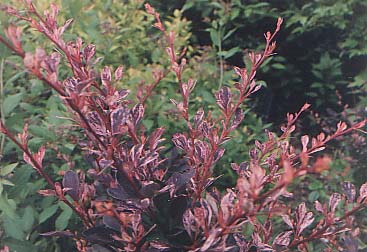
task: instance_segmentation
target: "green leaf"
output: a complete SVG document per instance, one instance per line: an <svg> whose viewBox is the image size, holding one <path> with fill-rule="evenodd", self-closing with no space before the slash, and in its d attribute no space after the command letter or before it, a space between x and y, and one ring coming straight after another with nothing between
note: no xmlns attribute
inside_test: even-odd
<svg viewBox="0 0 367 252"><path fill-rule="evenodd" d="M71 218L73 211L68 207L66 208L64 208L62 212L57 218L55 222L55 226L56 230L64 230L68 225L69 219Z"/></svg>
<svg viewBox="0 0 367 252"><path fill-rule="evenodd" d="M279 70L283 70L287 68L282 64L278 63L276 63L272 64L272 66L273 68Z"/></svg>
<svg viewBox="0 0 367 252"><path fill-rule="evenodd" d="M231 57L232 56L236 53L241 51L242 50L238 47L234 47L227 51L223 51L218 53L218 56L222 56L226 59Z"/></svg>
<svg viewBox="0 0 367 252"><path fill-rule="evenodd" d="M21 225L20 226L20 221L16 221L11 219L12 218L4 218L4 229L6 234L11 237L19 240L23 240L25 236L24 232Z"/></svg>
<svg viewBox="0 0 367 252"><path fill-rule="evenodd" d="M153 120L147 119L146 119L142 121L143 124L146 129L149 130L151 129L154 123Z"/></svg>
<svg viewBox="0 0 367 252"><path fill-rule="evenodd" d="M12 218L12 219L16 218L16 212L15 214L16 206L13 205L15 204L11 204L11 201L4 196L1 196L0 194L0 209L3 213L9 217L10 218L4 218L7 219Z"/></svg>
<svg viewBox="0 0 367 252"><path fill-rule="evenodd" d="M30 206L27 206L25 209L24 214L22 218L23 230L27 231L31 229L34 223L35 218L34 217L35 213L34 209Z"/></svg>
<svg viewBox="0 0 367 252"><path fill-rule="evenodd" d="M3 105L4 116L6 116L11 112L12 112L15 107L19 104L22 98L23 94L22 93L18 93L16 94L7 96L4 100Z"/></svg>
<svg viewBox="0 0 367 252"><path fill-rule="evenodd" d="M316 201L320 196L319 192L317 191L313 191L309 194L308 199L311 203L312 202Z"/></svg>
<svg viewBox="0 0 367 252"><path fill-rule="evenodd" d="M209 29L210 35L210 36L212 42L215 46L219 47L221 41L220 40L219 35L217 30L213 29Z"/></svg>
<svg viewBox="0 0 367 252"><path fill-rule="evenodd" d="M55 214L57 210L60 207L56 204L54 205L53 205L43 210L41 214L39 216L39 224L43 223L45 221Z"/></svg>
<svg viewBox="0 0 367 252"><path fill-rule="evenodd" d="M35 245L31 241L25 240L20 241L20 240L9 237L7 237L2 240L2 244L9 246L10 250L10 251L23 252L35 252L40 251L40 247Z"/></svg>
<svg viewBox="0 0 367 252"><path fill-rule="evenodd" d="M223 41L230 37L237 29L238 28L233 28L235 29L231 29L223 38Z"/></svg>
<svg viewBox="0 0 367 252"><path fill-rule="evenodd" d="M12 172L16 167L19 164L17 163L12 163L0 168L0 176L5 176Z"/></svg>
<svg viewBox="0 0 367 252"><path fill-rule="evenodd" d="M324 187L322 182L318 180L317 180L313 181L313 182L309 184L309 189L312 190L322 189Z"/></svg>
<svg viewBox="0 0 367 252"><path fill-rule="evenodd" d="M0 183L1 185L5 185L14 186L14 184L10 181L3 178L0 178Z"/></svg>

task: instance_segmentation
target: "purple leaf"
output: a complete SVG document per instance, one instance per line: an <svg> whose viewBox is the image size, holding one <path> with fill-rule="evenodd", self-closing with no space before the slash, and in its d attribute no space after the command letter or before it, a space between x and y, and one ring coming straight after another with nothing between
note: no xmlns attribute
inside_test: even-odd
<svg viewBox="0 0 367 252"><path fill-rule="evenodd" d="M225 149L223 148L219 148L216 152L214 156L214 162L217 162L223 155L225 151Z"/></svg>
<svg viewBox="0 0 367 252"><path fill-rule="evenodd" d="M86 117L87 117L88 122L90 125L92 129L96 134L101 135L106 135L106 128L104 123L102 119L97 112L93 111L88 113L87 113Z"/></svg>
<svg viewBox="0 0 367 252"><path fill-rule="evenodd" d="M39 235L46 236L50 236L65 237L65 236L68 237L74 237L74 234L69 231L49 231L51 232L42 233Z"/></svg>
<svg viewBox="0 0 367 252"><path fill-rule="evenodd" d="M349 182L344 182L342 185L342 187L346 195L349 202L354 202L356 194L356 189L354 185L355 184L353 184Z"/></svg>
<svg viewBox="0 0 367 252"><path fill-rule="evenodd" d="M119 222L116 218L106 215L104 215L102 221L105 226L112 229L113 230L118 231L116 232L120 232L121 226Z"/></svg>
<svg viewBox="0 0 367 252"><path fill-rule="evenodd" d="M101 168L104 169L109 167L113 165L112 164L115 162L112 160L102 159L98 162Z"/></svg>
<svg viewBox="0 0 367 252"><path fill-rule="evenodd" d="M116 199L121 200L125 200L129 198L130 198L128 194L123 188L119 186L120 187L114 188L108 188L107 191L108 195Z"/></svg>
<svg viewBox="0 0 367 252"><path fill-rule="evenodd" d="M156 183L152 181L149 182L143 185L139 192L140 192L140 194L144 196L149 198L153 197L155 193L159 191L160 187L159 184Z"/></svg>
<svg viewBox="0 0 367 252"><path fill-rule="evenodd" d="M79 186L80 184L78 176L74 171L69 170L65 172L63 179L62 184L64 188L69 188L69 190L67 190L67 193L73 200L78 201L79 199Z"/></svg>
<svg viewBox="0 0 367 252"><path fill-rule="evenodd" d="M82 233L83 237L84 237L89 241L99 243L110 243L115 241L112 237L113 235L117 233L117 232L111 229L106 227L103 225L99 225L86 230Z"/></svg>

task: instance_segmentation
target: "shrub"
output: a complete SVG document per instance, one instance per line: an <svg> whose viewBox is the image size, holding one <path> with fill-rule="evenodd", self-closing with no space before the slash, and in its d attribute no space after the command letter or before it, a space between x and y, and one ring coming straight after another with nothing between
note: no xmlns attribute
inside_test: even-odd
<svg viewBox="0 0 367 252"><path fill-rule="evenodd" d="M336 131L328 135L321 133L316 137L302 136L300 151L288 141L292 132L296 129L295 122L310 105L306 103L297 113L287 114L287 122L281 129L281 136L267 131L267 140L260 142L249 153L249 160L230 164L237 176L235 188L229 188L224 192L219 191L213 186L220 177L213 177L214 168L225 152L224 143L230 140L231 135L245 117L241 106L249 96L259 90L261 86L255 81L256 72L264 61L273 55L276 45L274 38L280 29L282 18L278 19L275 31L265 33L266 46L261 53L249 52L251 64L248 68L234 68L239 80L232 86L223 86L214 95L220 111L205 111L201 107L191 116L190 94L195 85L195 80L183 78L186 61L184 52L177 52L175 46L175 34L166 30L157 12L147 3L145 10L157 20L154 26L161 31L166 42L170 67L179 84L181 99L172 100L178 114L186 124L186 132L178 132L171 137L175 147L170 153L164 150L164 128L158 128L147 134L142 123L147 99L164 76L160 74L155 75L154 82L137 92L137 102L127 98L130 90L116 88L124 73L122 67L117 67L114 71L106 65L98 75L96 68L95 45L87 45L79 38L74 41L65 41L62 36L65 30L72 23L70 19L60 26L57 22L58 7L53 4L42 16L31 2L27 0L26 11L19 11L7 5L4 10L43 34L57 48L49 54L42 48L37 48L34 53L24 50L21 39L22 29L11 24L6 30L7 39L1 36L0 41L21 58L27 71L52 88L60 97L70 112L71 120L80 128L83 135L77 140L89 165L87 170L70 169L64 173L62 179L56 181L50 173L44 159L48 151L43 144L36 152L29 147L28 123L24 125L23 131L17 135L2 121L0 129L23 153L24 161L35 169L48 185L48 189L38 191L46 197L56 197L64 210L65 219L73 213L81 219L75 230L59 230L47 232L43 236L64 236L75 240L77 251L287 251L297 249L301 251L342 249L357 251L358 229L352 229L355 225L353 215L365 207L367 195L367 184L362 185L357 196L355 185L349 182L342 183L344 194L333 192L328 203L315 202L314 207L320 216L309 210L311 204L297 201L287 189L289 185L300 180L305 174L318 174L328 169L331 160L326 156L311 161L311 154L322 151L328 142L365 125L365 120L349 127L343 122L338 122ZM61 80L58 72L59 64L64 62L70 69L71 77ZM10 174L5 171L2 177Z"/></svg>

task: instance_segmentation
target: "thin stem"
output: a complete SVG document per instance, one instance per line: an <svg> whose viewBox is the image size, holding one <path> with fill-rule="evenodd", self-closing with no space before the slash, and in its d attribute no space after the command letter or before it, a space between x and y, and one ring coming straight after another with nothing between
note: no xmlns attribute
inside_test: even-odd
<svg viewBox="0 0 367 252"><path fill-rule="evenodd" d="M5 125L5 120L3 104L4 100L4 84L3 80L4 66L4 62L5 62L4 58L2 58L0 66L0 119L2 124ZM3 152L5 141L5 135L1 135L0 146L0 161L2 160L3 156Z"/></svg>
<svg viewBox="0 0 367 252"><path fill-rule="evenodd" d="M297 247L299 245L323 237L323 233L330 227L334 225L334 223L331 223L327 224L322 228L316 232L312 234L308 237L301 240L297 240L292 242L288 247L289 248ZM341 221L349 217L362 209L366 207L366 203L364 203L354 208L341 217L338 221ZM341 230L345 227L341 227L340 230Z"/></svg>
<svg viewBox="0 0 367 252"><path fill-rule="evenodd" d="M25 146L16 139L14 135L10 133L10 131L4 126L6 125L1 125L2 131L13 143L15 143L30 160L32 164L36 170L46 181L49 185L55 192L59 199L69 206L83 221L85 225L90 227L92 224L87 218L85 213L80 211L62 195L59 195L54 182L50 177L44 170L42 166L40 165L26 146Z"/></svg>

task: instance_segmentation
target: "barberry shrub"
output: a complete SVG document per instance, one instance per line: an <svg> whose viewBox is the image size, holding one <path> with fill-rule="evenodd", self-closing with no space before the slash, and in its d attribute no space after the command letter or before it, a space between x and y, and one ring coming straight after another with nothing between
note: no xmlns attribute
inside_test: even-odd
<svg viewBox="0 0 367 252"><path fill-rule="evenodd" d="M286 188L291 184L298 181L307 174L318 174L328 169L331 161L329 157L320 157L313 161L312 155L323 150L328 142L352 131L362 128L365 124L365 120L349 126L343 122L339 122L335 132L329 135L321 133L315 137L301 136L299 149L290 143L290 136L296 128L295 123L301 114L311 106L307 103L296 113L288 113L286 124L281 127L281 135L267 131L267 141L254 143L256 147L249 152L250 159L227 165L239 175L235 186L220 193L215 187L215 183L221 177L213 177L213 170L226 151L222 145L231 139L231 133L244 121L244 113L241 106L249 96L259 90L260 86L256 81L256 72L265 60L272 56L276 47L274 39L282 24L282 18L278 19L275 31L265 33L266 46L261 53L249 53L250 67L233 69L240 79L232 86L222 86L215 95L219 113L200 109L192 114L190 110L190 93L195 85L195 80L182 78L186 62L185 53L175 51L175 33L166 31L158 13L147 3L145 10L156 19L154 26L160 30L167 43L166 49L171 65L170 70L176 77L182 100L171 100L187 127L186 132L177 132L172 139L175 148L167 152L164 146L164 128L157 128L148 135L141 121L144 115L146 101L164 76L161 72L156 72L154 82L138 90L136 98L129 96L129 90L116 88L124 75L122 66L114 70L106 65L98 75L94 44L85 45L81 39L74 41L65 41L62 35L73 20L68 20L62 26L57 23L58 7L52 3L42 16L36 9L30 0L26 0L25 10L19 11L9 6L1 7L4 11L22 21L45 36L55 48L52 53L38 47L34 52L25 51L21 41L22 30L13 24L5 29L6 38L0 35L0 41L12 51L23 59L25 69L54 90L60 97L70 112L71 119L81 130L84 136L78 140L89 166L88 170L69 170L64 173L62 181L55 181L43 161L47 150L44 145L34 152L28 147L28 124L24 125L23 132L16 135L8 124L1 123L0 131L22 150L24 161L32 166L48 184L48 188L38 192L46 197L55 197L69 207L80 219L80 228L76 230L58 230L47 232L43 236L65 236L75 240L77 251L309 251L312 247L328 251L341 250L358 251L358 232L353 215L366 206L367 198L367 183L362 185L358 191L351 182L342 182L343 193L333 192L328 202L298 202ZM57 68L63 63L70 68L70 77L61 80Z"/></svg>

